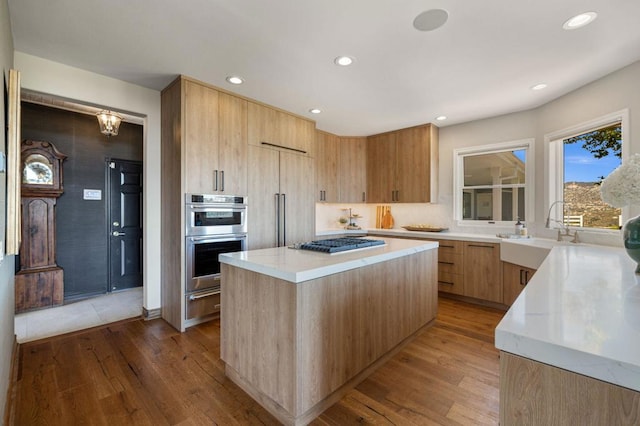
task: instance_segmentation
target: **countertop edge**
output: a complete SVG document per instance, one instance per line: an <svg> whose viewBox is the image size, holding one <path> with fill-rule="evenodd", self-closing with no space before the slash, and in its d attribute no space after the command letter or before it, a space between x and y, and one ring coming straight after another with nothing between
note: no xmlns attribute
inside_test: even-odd
<svg viewBox="0 0 640 426"><path fill-rule="evenodd" d="M327 257L326 260L339 261L329 265L298 270L284 270L282 261L269 264L242 258L242 253L226 253L219 256L220 262L226 264L266 275L293 283L299 283L346 271L395 259L420 252L438 248L438 243L431 241L421 241L410 247L381 252L379 250L385 250L385 246L372 247L361 251L356 254L358 258L347 259L343 262L339 262L340 257L331 258ZM282 247L262 250L266 258L270 256L268 250L273 250L272 260L277 256L284 258L288 249L304 255L315 256L315 260L320 256L330 256L323 253L309 252ZM344 254L337 254L333 256L341 256Z"/></svg>
<svg viewBox="0 0 640 426"><path fill-rule="evenodd" d="M640 322L630 322L625 311L631 309L635 319L640 318L640 301L636 300L640 291L634 271L634 263L622 249L587 246L560 246L552 248L536 273L495 329L495 347L499 350L640 392L640 333ZM617 266L615 273L611 272L612 265ZM631 290L638 291L630 295Z"/></svg>

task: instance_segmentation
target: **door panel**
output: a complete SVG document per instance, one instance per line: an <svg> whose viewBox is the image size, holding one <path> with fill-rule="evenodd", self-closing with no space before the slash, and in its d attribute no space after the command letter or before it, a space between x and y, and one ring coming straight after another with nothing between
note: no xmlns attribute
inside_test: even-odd
<svg viewBox="0 0 640 426"><path fill-rule="evenodd" d="M284 213L286 213L285 224L286 236L284 244L288 245L312 240L315 233L315 195L314 191L315 183L314 160L311 158L281 150L280 155L280 191L284 196Z"/></svg>
<svg viewBox="0 0 640 426"><path fill-rule="evenodd" d="M276 195L279 191L279 151L251 145L248 148L249 156L247 224L248 228L248 248L253 250L262 248L275 247L277 239L276 234Z"/></svg>
<svg viewBox="0 0 640 426"><path fill-rule="evenodd" d="M108 209L109 213L108 223L109 235L109 291L119 290L141 286L142 280L142 163L119 160L112 160L108 162L109 172L109 205Z"/></svg>

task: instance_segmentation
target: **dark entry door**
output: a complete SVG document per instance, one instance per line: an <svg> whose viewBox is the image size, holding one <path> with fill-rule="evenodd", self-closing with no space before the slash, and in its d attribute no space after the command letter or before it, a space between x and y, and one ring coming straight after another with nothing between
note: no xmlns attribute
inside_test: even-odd
<svg viewBox="0 0 640 426"><path fill-rule="evenodd" d="M109 197L108 216L109 244L109 291L113 291L142 286L142 198L142 162L111 159L107 161Z"/></svg>

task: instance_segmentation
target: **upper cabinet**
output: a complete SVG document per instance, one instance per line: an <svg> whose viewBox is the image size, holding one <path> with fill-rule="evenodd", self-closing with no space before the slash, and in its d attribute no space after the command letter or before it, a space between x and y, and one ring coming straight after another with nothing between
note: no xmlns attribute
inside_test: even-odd
<svg viewBox="0 0 640 426"><path fill-rule="evenodd" d="M419 126L385 133L368 137L367 144L367 201L387 203L394 202L415 203L432 202L437 200L438 128L430 123Z"/></svg>
<svg viewBox="0 0 640 426"><path fill-rule="evenodd" d="M347 203L366 202L366 137L342 137L322 131L317 131L316 145L317 181L315 200L321 202L334 202Z"/></svg>
<svg viewBox="0 0 640 426"><path fill-rule="evenodd" d="M219 191L232 195L247 195L247 163L248 153L247 136L248 102L241 98L226 93L220 92L218 100L219 109L218 113L219 121L219 139L218 162L221 173L219 177Z"/></svg>
<svg viewBox="0 0 640 426"><path fill-rule="evenodd" d="M339 202L345 203L366 202L367 200L366 193L367 189L366 178L366 154L367 142L365 137L340 137L337 144L338 156L338 166L337 181L339 197Z"/></svg>
<svg viewBox="0 0 640 426"><path fill-rule="evenodd" d="M338 147L339 137L329 133L321 131L316 131L316 189L315 200L321 202L339 202L339 194L338 189L340 182L338 175Z"/></svg>
<svg viewBox="0 0 640 426"><path fill-rule="evenodd" d="M252 145L261 146L269 146L287 149L311 157L315 157L315 122L288 113L283 111L253 102L248 102L248 143Z"/></svg>
<svg viewBox="0 0 640 426"><path fill-rule="evenodd" d="M184 113L184 121L182 146L184 154L184 193L222 193L234 195L247 195L247 146L246 142L247 126L247 101L189 80L183 80L183 91L182 102Z"/></svg>

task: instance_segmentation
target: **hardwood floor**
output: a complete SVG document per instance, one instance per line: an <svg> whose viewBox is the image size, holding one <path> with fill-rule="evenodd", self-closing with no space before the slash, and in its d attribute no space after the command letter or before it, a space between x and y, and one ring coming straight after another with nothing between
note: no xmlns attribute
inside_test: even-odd
<svg viewBox="0 0 640 426"><path fill-rule="evenodd" d="M18 377L15 425L207 425L218 424L277 425L277 421L224 375L224 365L219 356L219 320L189 328L181 335L162 320L145 321L138 319L21 345ZM499 368L498 352L493 345L493 332L504 312L440 297L438 316L434 326L426 330L400 352L314 421L313 425L379 424L400 425L465 425L498 424Z"/></svg>

